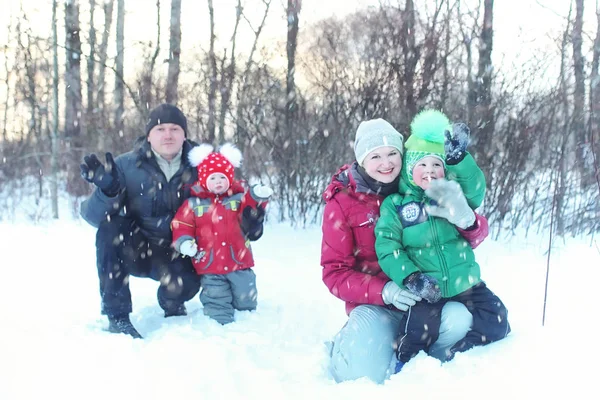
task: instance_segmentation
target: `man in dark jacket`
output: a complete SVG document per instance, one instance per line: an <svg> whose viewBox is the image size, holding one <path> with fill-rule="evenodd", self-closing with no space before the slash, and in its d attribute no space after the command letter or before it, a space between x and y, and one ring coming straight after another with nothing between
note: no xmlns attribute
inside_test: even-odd
<svg viewBox="0 0 600 400"><path fill-rule="evenodd" d="M139 138L134 149L113 159L112 153L107 153L105 166L94 153L86 156L81 167L82 177L96 186L95 192L81 205L81 215L89 223L98 229L96 237L97 263L103 314L108 316L110 332L128 334L135 338L142 337L132 324L129 317L132 310L129 276L147 277L160 282L157 295L159 304L164 311L165 317L187 315L184 303L196 295L200 287L200 280L188 258L184 258L170 247L172 236L170 228L171 220L179 207L190 195L190 187L197 179L197 170L188 163L187 155L193 145L187 138L187 120L181 110L171 104L163 104L151 111L146 127L146 137ZM262 215L251 214L248 209L244 216L243 226L250 240L257 240L262 233Z"/></svg>

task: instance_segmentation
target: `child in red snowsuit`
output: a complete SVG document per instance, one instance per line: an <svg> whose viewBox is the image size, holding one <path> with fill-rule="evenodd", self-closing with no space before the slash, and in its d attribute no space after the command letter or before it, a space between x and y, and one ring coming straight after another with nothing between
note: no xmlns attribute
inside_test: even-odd
<svg viewBox="0 0 600 400"><path fill-rule="evenodd" d="M255 310L257 305L256 277L252 269L254 262L249 240L245 237L241 224L243 210L248 206L255 210L259 205L265 208L272 191L268 186L256 185L247 190L234 177L234 168L240 166L242 158L241 152L231 144L227 143L222 146L219 152L214 152L212 146L203 144L191 150L189 156L190 163L198 168L198 180L191 190L191 197L182 204L171 223L173 234L173 247L179 252L192 258L194 268L201 277L202 290L200 294L200 299L204 307L204 314L223 324L233 322L234 310Z"/></svg>

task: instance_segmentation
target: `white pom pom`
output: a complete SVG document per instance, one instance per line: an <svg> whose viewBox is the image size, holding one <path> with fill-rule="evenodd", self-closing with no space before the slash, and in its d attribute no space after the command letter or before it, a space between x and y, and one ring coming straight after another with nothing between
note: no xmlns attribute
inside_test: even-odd
<svg viewBox="0 0 600 400"><path fill-rule="evenodd" d="M241 166L241 162L243 158L241 151L231 143L226 143L221 146L219 151L235 168L239 168Z"/></svg>
<svg viewBox="0 0 600 400"><path fill-rule="evenodd" d="M197 146L193 147L190 151L188 155L188 160L192 166L196 167L214 150L213 146L209 144L204 143Z"/></svg>

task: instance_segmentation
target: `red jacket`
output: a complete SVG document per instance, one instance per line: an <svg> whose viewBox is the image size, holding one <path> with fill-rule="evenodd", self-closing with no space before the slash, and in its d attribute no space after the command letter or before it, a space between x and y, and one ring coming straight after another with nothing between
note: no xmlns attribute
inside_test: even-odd
<svg viewBox="0 0 600 400"><path fill-rule="evenodd" d="M182 242L192 239L197 241L198 253L191 259L198 274L226 274L234 271L254 267L254 262L249 241L245 239L240 224L243 209L249 205L256 208L257 203L251 196L249 191L245 191L239 182L234 181L228 192L222 195L216 195L203 189L198 185L192 187L192 197L188 198L177 211L171 223L171 228L173 232L173 246L178 250Z"/></svg>
<svg viewBox="0 0 600 400"><path fill-rule="evenodd" d="M373 193L369 193L359 184L351 172L351 165L345 165L334 175L323 196L326 203L323 216L321 260L323 281L333 295L346 302L346 311L348 315L352 309L361 304L384 305L381 293L384 286L391 279L380 269L375 251L375 239L374 230L379 214L379 209L384 197ZM474 249L488 234L488 220L476 213L477 228L470 231L460 231L471 244Z"/></svg>

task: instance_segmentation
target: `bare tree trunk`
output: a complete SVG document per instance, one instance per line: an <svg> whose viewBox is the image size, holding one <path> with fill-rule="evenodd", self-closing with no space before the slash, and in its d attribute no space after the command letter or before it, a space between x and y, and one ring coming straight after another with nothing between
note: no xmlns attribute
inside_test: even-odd
<svg viewBox="0 0 600 400"><path fill-rule="evenodd" d="M491 171L489 167L492 154L487 153L486 148L492 149L491 145L494 131L494 112L492 108L492 86L493 66L491 58L493 47L493 0L484 0L484 13L479 46L479 56L477 77L477 81L475 85L477 96L476 101L477 103L476 108L477 122L475 135L477 139L479 154L478 162L481 168L489 174Z"/></svg>
<svg viewBox="0 0 600 400"><path fill-rule="evenodd" d="M558 235L563 235L565 226L564 219L565 197L566 198L568 169L566 152L572 137L570 133L569 124L570 119L568 87L568 80L566 71L567 57L568 35L570 27L571 15L572 10L570 8L566 26L561 45L560 80L560 88L562 99L563 116L562 117L563 123L562 130L564 134L560 136L560 143L559 166L559 170L557 171L555 183L556 187L553 201L556 205L556 230Z"/></svg>
<svg viewBox="0 0 600 400"><path fill-rule="evenodd" d="M107 59L107 50L109 41L113 10L114 0L107 0L103 3L104 17L104 26L99 53L99 69L97 87L97 96L96 103L103 111L105 108L105 75Z"/></svg>
<svg viewBox="0 0 600 400"><path fill-rule="evenodd" d="M295 79L295 60L297 48L297 39L299 28L299 15L301 8L301 0L288 0L287 5L287 59L286 90L286 102L285 117L287 134L289 139L292 139L293 132L293 124L295 120L295 116L297 111L297 105Z"/></svg>
<svg viewBox="0 0 600 400"><path fill-rule="evenodd" d="M65 3L66 54L65 89L65 122L64 127L66 140L71 149L71 159L69 163L69 171L67 189L72 195L84 195L88 190L87 186L80 177L79 174L74 172L82 157L82 149L84 141L82 127L83 123L82 114L83 109L82 104L81 63L81 48L79 14L79 0L67 0Z"/></svg>
<svg viewBox="0 0 600 400"><path fill-rule="evenodd" d="M90 48L89 55L87 62L87 119L88 123L92 122L95 107L94 96L95 89L94 78L95 66L96 58L95 60L96 42L96 34L94 22L94 16L96 5L94 0L89 0L90 4L89 35L89 44Z"/></svg>
<svg viewBox="0 0 600 400"><path fill-rule="evenodd" d="M589 94L590 108L589 136L591 145L591 152L594 162L594 174L596 183L600 189L600 174L598 162L600 155L600 147L598 147L600 139L595 137L600 131L600 44L600 9L596 0L596 6L597 30L593 45L593 55L591 72L590 77L590 92Z"/></svg>
<svg viewBox="0 0 600 400"><path fill-rule="evenodd" d="M53 122L51 134L51 153L50 157L51 167L51 181L50 185L51 191L51 205L53 218L59 219L58 198L58 183L59 165L58 161L59 157L58 151L59 139L59 95L58 47L57 24L57 0L53 0L52 5L52 29L53 41L52 45L53 49L53 85L52 89L53 93Z"/></svg>
<svg viewBox="0 0 600 400"><path fill-rule="evenodd" d="M222 74L220 90L221 90L221 104L219 118L219 133L218 131L219 142L223 142L225 135L225 123L226 115L230 110L230 101L236 67L236 54L235 56L237 33L242 13L242 9L241 0L238 0L236 7L236 15L234 28L231 40L232 44L229 63L226 68L222 68ZM225 63L226 53L223 58Z"/></svg>
<svg viewBox="0 0 600 400"><path fill-rule="evenodd" d="M65 136L70 141L72 146L77 146L81 133L81 117L82 107L81 84L81 48L79 18L79 0L66 0L65 5L66 50L66 65L65 80L66 88L65 93L66 97L65 104Z"/></svg>
<svg viewBox="0 0 600 400"><path fill-rule="evenodd" d="M124 16L125 12L124 7L124 0L117 0L117 13L116 36L116 45L117 49L116 60L116 71L114 97L114 103L115 107L114 114L114 125L117 132L121 132L123 128L124 100Z"/></svg>
<svg viewBox="0 0 600 400"><path fill-rule="evenodd" d="M476 24L475 22L470 30L466 24L462 23L462 18L460 6L460 0L457 5L457 13L459 21L458 25L462 35L462 42L465 47L466 54L467 92L466 122L473 128L473 123L476 114L477 98L477 90L473 73L474 69L473 64L473 57L472 42L475 35ZM478 20L479 9L477 9L477 14L474 19L476 21Z"/></svg>
<svg viewBox="0 0 600 400"><path fill-rule="evenodd" d="M451 24L451 18L450 1L446 1L446 6L445 34L444 43L444 51L445 55L443 59L442 66L442 90L440 96L442 108L446 108L446 104L448 97L449 80L448 59L448 55L450 54Z"/></svg>
<svg viewBox="0 0 600 400"><path fill-rule="evenodd" d="M403 77L401 77L401 81L403 88L403 97L400 104L405 104L410 116L414 116L417 112L417 106L414 93L414 82L416 67L420 56L415 46L415 12L413 0L406 0L406 7L403 14L402 27L402 49L404 60L404 66Z"/></svg>
<svg viewBox="0 0 600 400"><path fill-rule="evenodd" d="M9 103L11 95L11 82L12 68L9 67L9 57L4 56L4 66L6 73L5 80L5 84L6 88L4 102L3 127L0 148L2 152L5 145L8 141L8 117ZM8 25L7 34L7 40L11 37L12 31L12 22ZM4 53L7 54L9 48L8 43L4 46Z"/></svg>
<svg viewBox="0 0 600 400"><path fill-rule="evenodd" d="M160 51L161 23L160 0L156 0L156 29L157 27L156 45L155 50L151 58L147 69L142 73L139 94L141 106L147 114L154 105L153 82L154 70Z"/></svg>
<svg viewBox="0 0 600 400"><path fill-rule="evenodd" d="M208 4L210 20L210 33L209 62L209 75L208 112L209 113L207 125L208 133L207 141L214 144L215 140L215 125L216 103L217 73L216 58L214 49L215 43L215 34L214 11L213 2L212 0L208 0Z"/></svg>
<svg viewBox="0 0 600 400"><path fill-rule="evenodd" d="M176 104L178 99L178 81L180 70L181 37L181 0L171 0L170 38L170 51L168 72L166 92L166 102L169 103Z"/></svg>
<svg viewBox="0 0 600 400"><path fill-rule="evenodd" d="M582 51L582 45L583 41L582 36L583 24L584 0L575 0L576 11L575 20L572 33L573 55L573 62L575 82L575 89L573 95L573 130L575 134L576 146L576 159L584 161L586 154L586 148L588 144L586 137L584 120L585 110L585 85L584 66L585 60ZM577 163L581 168L582 177L586 175L587 169L590 163L582 162ZM583 178L582 184L587 184Z"/></svg>

